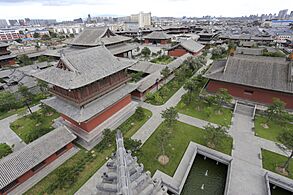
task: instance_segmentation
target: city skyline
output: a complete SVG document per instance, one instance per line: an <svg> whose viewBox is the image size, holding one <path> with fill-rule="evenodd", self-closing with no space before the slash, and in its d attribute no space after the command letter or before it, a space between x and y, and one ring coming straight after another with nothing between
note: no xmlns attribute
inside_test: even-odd
<svg viewBox="0 0 293 195"><path fill-rule="evenodd" d="M60 1L50 0L35 1L37 0L23 0L25 1L14 0L10 1L6 0L0 0L0 18L8 19L31 18L56 19L59 21L66 20L70 20L81 17L84 18L89 14L93 16L126 16L140 11L151 12L153 16L157 16L161 17L166 16L180 17L184 16L191 17L201 17L207 15L219 17L219 16L228 17L234 17L265 14L274 13L278 14L279 10L286 9L292 10L286 6L290 4L290 0L284 0L282 4L277 2L263 3L266 1L254 1L250 0L243 2L239 2L235 3L234 1L230 0L221 1L211 0L209 4L195 2L191 0L170 0L156 1L152 0L146 1L141 1L127 0L123 1L111 0L106 1L102 0L95 1L91 0L87 0L83 1L79 0L70 1L66 0ZM162 8L168 4L168 9L162 9ZM26 10L34 10L34 12L29 12ZM121 9L125 7L128 9Z"/></svg>

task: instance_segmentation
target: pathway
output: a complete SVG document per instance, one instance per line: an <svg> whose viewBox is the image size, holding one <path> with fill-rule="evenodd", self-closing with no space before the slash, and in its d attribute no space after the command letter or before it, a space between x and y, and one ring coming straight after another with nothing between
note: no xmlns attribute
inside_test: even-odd
<svg viewBox="0 0 293 195"><path fill-rule="evenodd" d="M261 153L261 149L259 144L252 130L253 124L252 117L248 112L243 112L245 109L242 110L243 106L241 106L240 111L238 107L234 113L234 120L232 125L229 131L233 138L234 144L234 149L232 153L233 159L231 165L231 180L228 190L228 194L235 195L266 195L266 189L264 176L264 172L262 169L262 162L260 157Z"/></svg>
<svg viewBox="0 0 293 195"><path fill-rule="evenodd" d="M10 128L10 124L23 116L19 116L18 114L14 114L14 115L8 117L1 120L0 121L0 143L5 143L9 145L9 146L13 146L14 144L13 151L16 151L22 148L26 145L16 133ZM39 105L35 105L30 109L34 112L40 109ZM27 112L25 115L29 115L28 111Z"/></svg>

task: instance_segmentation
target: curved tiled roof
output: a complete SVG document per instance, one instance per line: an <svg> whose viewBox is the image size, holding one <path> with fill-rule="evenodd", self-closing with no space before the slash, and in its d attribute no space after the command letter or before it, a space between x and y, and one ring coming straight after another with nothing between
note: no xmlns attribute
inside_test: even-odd
<svg viewBox="0 0 293 195"><path fill-rule="evenodd" d="M60 59L71 71L61 69L56 67L52 67L38 73L34 75L36 77L47 82L65 89L74 89L79 88L94 82L131 66L131 64L125 62L113 56L112 53L103 46L98 46L100 47L96 47L74 51L67 53Z"/></svg>
<svg viewBox="0 0 293 195"><path fill-rule="evenodd" d="M222 61L214 63L204 76L210 79L227 82L237 84L277 91L279 91L293 94L293 82L289 80L293 76L290 70L292 70L293 62L288 61L284 58L273 57L255 56L238 55L230 56L226 62Z"/></svg>
<svg viewBox="0 0 293 195"><path fill-rule="evenodd" d="M43 161L63 147L74 140L77 137L69 131L66 127L59 127L29 144L23 148L18 151L14 152L6 157L0 160L0 189L2 189L9 184L37 165Z"/></svg>

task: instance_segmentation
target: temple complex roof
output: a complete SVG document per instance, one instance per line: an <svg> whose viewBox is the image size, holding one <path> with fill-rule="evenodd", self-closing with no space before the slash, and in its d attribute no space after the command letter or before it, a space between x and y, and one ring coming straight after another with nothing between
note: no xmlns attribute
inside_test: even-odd
<svg viewBox="0 0 293 195"><path fill-rule="evenodd" d="M201 51L204 47L205 46L197 42L192 39L188 39L186 40L180 40L180 42L176 45L170 48L169 50L173 49L174 48L178 48L176 47L181 46L187 50L191 52L197 52Z"/></svg>
<svg viewBox="0 0 293 195"><path fill-rule="evenodd" d="M108 27L94 27L96 28L90 27L92 28L86 28L75 38L69 43L70 45L83 46L91 46L108 45L122 42L130 40L131 38L118 35L117 35L111 31Z"/></svg>
<svg viewBox="0 0 293 195"><path fill-rule="evenodd" d="M153 31L153 32L143 37L145 39L150 39L155 40L153 39L162 40L171 39L171 36L162 31Z"/></svg>
<svg viewBox="0 0 293 195"><path fill-rule="evenodd" d="M209 79L221 81L248 86L283 92L289 93L293 93L293 84L292 80L293 76L293 61L288 61L284 58L274 57L254 56L250 55L249 56L237 54L237 55L229 57L227 61L219 61L214 63L204 76Z"/></svg>
<svg viewBox="0 0 293 195"><path fill-rule="evenodd" d="M65 89L74 89L82 87L104 78L129 67L131 64L126 63L118 58L114 57L110 51L103 46L94 47L86 49L78 50L66 53L61 57L60 62L64 63L66 70L62 69L55 66L49 68L34 75L36 77L47 82Z"/></svg>
<svg viewBox="0 0 293 195"><path fill-rule="evenodd" d="M10 183L14 181L28 171L49 157L60 149L76 139L76 136L70 132L67 128L62 126L48 133L36 140L26 146L18 151L14 152L0 160L0 189L2 189Z"/></svg>

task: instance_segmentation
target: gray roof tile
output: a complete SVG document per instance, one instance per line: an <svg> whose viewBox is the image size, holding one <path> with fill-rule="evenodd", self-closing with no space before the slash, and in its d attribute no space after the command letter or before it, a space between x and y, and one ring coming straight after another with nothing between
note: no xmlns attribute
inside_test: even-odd
<svg viewBox="0 0 293 195"><path fill-rule="evenodd" d="M66 127L59 127L36 140L26 146L20 150L15 152L0 160L0 190L28 171L46 159L50 156L69 143L76 139L76 136L69 131Z"/></svg>

